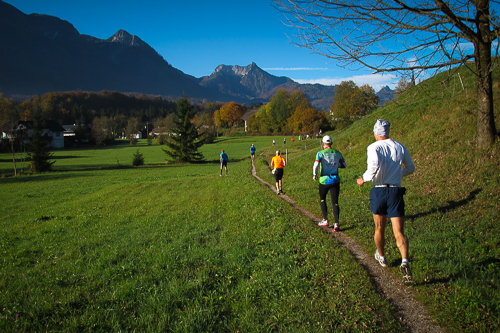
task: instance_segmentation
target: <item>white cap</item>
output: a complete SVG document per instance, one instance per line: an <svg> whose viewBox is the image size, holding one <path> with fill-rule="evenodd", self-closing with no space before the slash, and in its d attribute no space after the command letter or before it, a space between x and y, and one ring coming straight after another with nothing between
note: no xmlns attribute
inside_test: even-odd
<svg viewBox="0 0 500 333"><path fill-rule="evenodd" d="M387 120L379 119L375 123L373 131L374 133L375 134L382 137L389 137L390 128L390 124Z"/></svg>
<svg viewBox="0 0 500 333"><path fill-rule="evenodd" d="M330 136L328 135L327 135L323 137L322 142L324 143L331 144L332 142L332 140Z"/></svg>

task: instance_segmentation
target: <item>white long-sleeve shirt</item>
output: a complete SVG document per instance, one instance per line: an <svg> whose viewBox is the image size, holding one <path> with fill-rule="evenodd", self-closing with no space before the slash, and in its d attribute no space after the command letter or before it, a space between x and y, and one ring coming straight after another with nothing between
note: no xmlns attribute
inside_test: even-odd
<svg viewBox="0 0 500 333"><path fill-rule="evenodd" d="M385 140L379 140L367 147L367 169L362 177L365 182L372 181L374 186L386 185L395 186L401 186L401 178L415 172L415 167L407 149L402 144L391 139L387 139ZM403 164L405 168L401 168Z"/></svg>

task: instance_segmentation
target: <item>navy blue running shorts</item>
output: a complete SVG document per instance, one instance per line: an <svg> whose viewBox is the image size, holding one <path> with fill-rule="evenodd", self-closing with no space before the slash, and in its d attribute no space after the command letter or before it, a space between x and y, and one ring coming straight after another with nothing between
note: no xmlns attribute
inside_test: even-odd
<svg viewBox="0 0 500 333"><path fill-rule="evenodd" d="M373 187L370 192L370 211L374 214L387 216L388 218L397 217L404 217L405 215L404 190L399 187Z"/></svg>

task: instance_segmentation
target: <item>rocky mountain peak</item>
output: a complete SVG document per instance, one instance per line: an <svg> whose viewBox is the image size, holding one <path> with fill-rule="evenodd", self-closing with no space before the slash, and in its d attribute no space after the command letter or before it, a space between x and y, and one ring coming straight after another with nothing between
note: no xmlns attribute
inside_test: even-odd
<svg viewBox="0 0 500 333"><path fill-rule="evenodd" d="M143 46L145 43L138 37L134 35L129 34L127 31L121 29L116 33L113 36L107 40L111 42L115 42L128 46Z"/></svg>
<svg viewBox="0 0 500 333"><path fill-rule="evenodd" d="M214 73L218 73L221 72L226 74L230 74L238 76L245 76L253 69L258 67L253 61L250 65L246 66L242 66L234 65L235 66L220 65L215 69Z"/></svg>

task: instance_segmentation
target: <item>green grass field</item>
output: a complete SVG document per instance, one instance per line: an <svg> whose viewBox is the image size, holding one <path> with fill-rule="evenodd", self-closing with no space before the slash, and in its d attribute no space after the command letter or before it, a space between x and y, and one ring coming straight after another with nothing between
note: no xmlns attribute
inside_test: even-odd
<svg viewBox="0 0 500 333"><path fill-rule="evenodd" d="M105 148L65 149L54 152L54 173L0 178L2 192L0 250L0 331L5 332L145 331L172 332L385 332L405 331L393 306L374 289L366 272L338 242L252 177L249 149L253 142L257 148L256 166L258 175L270 183L274 183L268 164L276 148L288 151L288 161L283 182L283 191L301 206L321 217L316 184L312 179L312 166L320 141L313 140L282 144L282 137L276 137L277 147L271 147L272 137L223 138L201 148L207 162L200 164L167 164L160 145L147 146L144 140L134 147L125 142ZM485 151L475 150L475 120L473 82L464 71L466 90L452 80L442 91L439 79L424 83L343 131L329 133L347 161L348 168L341 171L341 228L371 255L374 251L372 218L368 208L370 183L359 189L355 181L366 169L366 147L373 141L372 128L376 118L388 119L392 124L391 137L406 144L418 170L402 182L408 188L406 229L410 244L410 257L415 280L412 290L439 324L449 332L491 332L500 330L500 240L498 233L500 188L500 143ZM398 278L399 252L388 228L388 270ZM221 148L229 155L229 175L220 177L218 159ZM0 153L0 174L12 175L12 155ZM145 158L146 166L132 168L132 157L138 148Z"/></svg>
<svg viewBox="0 0 500 333"><path fill-rule="evenodd" d="M323 331L403 331L392 306L375 291L364 271L338 243L251 177L249 151L250 141L263 148L267 138L246 138L242 139L222 139L219 143L202 147L206 158L216 160L222 146L230 156L229 175L220 177L218 163L158 166L164 154L158 146L138 146L153 166L62 172L0 179L6 205L2 205L0 295L0 326L2 331L166 331L181 332L292 331L300 332ZM54 170L94 166L90 156L96 156L106 166L117 152L130 160L136 147L119 146L105 149L56 152Z"/></svg>

